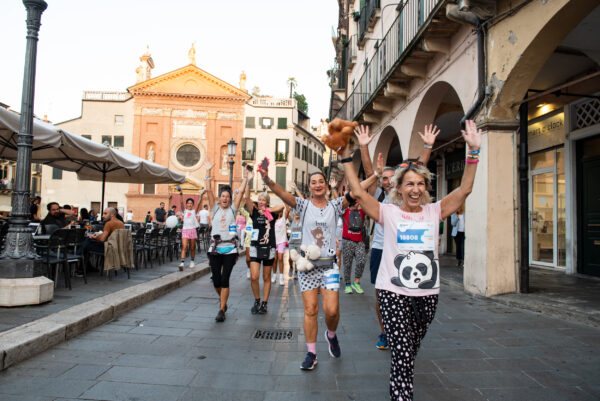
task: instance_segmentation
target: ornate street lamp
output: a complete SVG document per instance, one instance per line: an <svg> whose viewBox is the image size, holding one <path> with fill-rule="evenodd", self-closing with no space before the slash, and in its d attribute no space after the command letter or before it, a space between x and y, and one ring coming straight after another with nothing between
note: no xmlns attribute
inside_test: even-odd
<svg viewBox="0 0 600 401"><path fill-rule="evenodd" d="M39 266L38 257L33 248L33 241L30 229L28 225L31 176L31 159L33 140L32 130L33 122L33 111L38 33L41 25L41 16L48 4L42 0L22 0L27 12L26 26L27 26L26 46L20 122L17 143L18 148L16 170L16 181L9 228L6 238L5 247L0 256L0 277L9 278L19 278L32 277L41 275L34 266Z"/></svg>
<svg viewBox="0 0 600 401"><path fill-rule="evenodd" d="M227 145L229 160L230 173L229 182L229 186L232 187L233 176L234 160L234 156L235 158L237 143L233 140L235 139L231 138Z"/></svg>

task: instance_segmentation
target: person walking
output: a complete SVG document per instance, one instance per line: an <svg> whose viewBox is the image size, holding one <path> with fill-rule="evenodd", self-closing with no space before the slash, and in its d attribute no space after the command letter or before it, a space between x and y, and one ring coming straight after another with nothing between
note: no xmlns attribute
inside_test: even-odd
<svg viewBox="0 0 600 401"><path fill-rule="evenodd" d="M368 188L369 193L379 202L383 204L388 204L388 195L392 187L391 180L395 171L394 167L384 166L383 157L379 154L377 160L377 170L380 178L379 187L376 182ZM373 235L369 265L371 283L375 285L382 257L384 245L384 234L383 227L375 221ZM360 147L362 164L366 175L370 175L373 171L373 164L368 152L368 145L375 136L370 134L368 126L358 126L355 131ZM430 124L425 126L423 132L418 132L424 144L424 148L418 160L422 165L427 165L436 139L440 132L435 125ZM375 347L381 350L385 350L389 348L380 311L378 297L378 291L376 287L375 292L375 308L380 328L380 333Z"/></svg>
<svg viewBox="0 0 600 401"><path fill-rule="evenodd" d="M336 359L342 355L336 332L340 316L339 309L339 293L335 286L327 287L325 278L326 274L332 279L330 284L335 284L335 275L330 272L334 267L334 258L336 254L336 235L337 221L342 214L342 210L349 205L347 198L341 197L331 200L327 200L328 185L324 175L321 171L310 174L308 178L311 197L307 199L295 197L269 178L267 170L260 167L259 171L264 183L272 191L299 216L302 229L302 245L308 246L314 243L321 248L321 256L316 260L310 262L315 266L311 270L298 272L298 279L302 295L304 314L304 330L308 352L300 367L303 370L313 370L317 364L316 345L316 340L318 332L318 323L317 319L319 300L319 294L321 294L326 327L324 335L327 341L329 354ZM367 187L375 180L371 177L364 183ZM339 269L337 284L339 287Z"/></svg>
<svg viewBox="0 0 600 401"><path fill-rule="evenodd" d="M208 254L214 288L219 297L219 310L215 318L216 322L224 322L226 318L227 304L230 292L229 282L231 273L238 257L236 215L243 196L238 196L232 201L232 189L227 185L220 187L217 200L211 188L210 170L214 167L214 163L207 161L204 166L207 172L206 183L206 190L209 206L212 212L212 226L210 234L211 238ZM239 192L243 194L249 181L254 177L252 172L246 170Z"/></svg>
<svg viewBox="0 0 600 401"><path fill-rule="evenodd" d="M267 306L271 288L271 271L272 267L275 262L276 245L274 221L279 218L279 213L283 211L283 206L279 206L269 209L270 203L270 197L267 192L261 193L258 198L257 205L255 206L250 196L250 192L246 192L246 208L249 212L252 222L253 229L250 247L250 261L251 285L254 297L254 303L251 309L251 314L265 314L268 310ZM263 268L263 294L261 303L259 279L261 264Z"/></svg>
<svg viewBox="0 0 600 401"><path fill-rule="evenodd" d="M165 223L166 219L167 212L165 209L165 204L164 202L160 202L159 207L155 209L154 213L155 215L155 221L158 223L159 227L163 227Z"/></svg>
<svg viewBox="0 0 600 401"><path fill-rule="evenodd" d="M438 251L439 223L458 210L472 190L479 159L482 134L473 121L468 120L462 134L468 149L465 168L460 186L440 201L432 204L430 196L432 173L419 162L408 161L400 164L393 177L388 204L382 204L362 188L353 164L350 149L342 149L342 161L353 197L357 199L367 215L381 224L384 230L384 250L376 284L382 318L392 353L389 392L391 400L413 400L414 362L421 343L434 317L438 301L440 277Z"/></svg>
<svg viewBox="0 0 600 401"><path fill-rule="evenodd" d="M454 239L456 247L456 251L457 267L464 267L464 252L465 230L465 226L464 203L456 212L451 215L451 220L452 230L451 234Z"/></svg>
<svg viewBox="0 0 600 401"><path fill-rule="evenodd" d="M180 189L181 216L183 223L181 234L182 245L181 256L181 261L178 267L180 271L183 271L185 267L185 258L189 249L190 255L190 262L188 266L190 268L195 267L196 242L197 236L197 229L199 225L197 214L199 209L204 191L200 194L200 200L196 206L193 198L187 198L184 205L182 189Z"/></svg>
<svg viewBox="0 0 600 401"><path fill-rule="evenodd" d="M357 203L355 203L344 210L342 217L343 226L342 239L342 255L344 272L345 290L345 294L352 294L353 290L359 294L365 293L360 285L360 281L364 269L366 258L365 245L363 241L363 230L365 215L364 211L360 209ZM356 262L354 281L351 280L352 263Z"/></svg>
<svg viewBox="0 0 600 401"><path fill-rule="evenodd" d="M286 205L284 210L276 221L275 224L276 252L276 261L274 266L278 266L279 270L278 277L279 286L283 286L285 283L283 276L284 266L284 259L285 253L288 249L287 224L288 217L289 213L289 206ZM275 270L273 274L277 274Z"/></svg>

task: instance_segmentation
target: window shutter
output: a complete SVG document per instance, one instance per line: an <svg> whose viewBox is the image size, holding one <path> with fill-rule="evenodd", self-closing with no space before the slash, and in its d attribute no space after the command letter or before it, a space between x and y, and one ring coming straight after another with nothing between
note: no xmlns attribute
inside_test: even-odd
<svg viewBox="0 0 600 401"><path fill-rule="evenodd" d="M284 188L285 188L286 174L286 167L284 166L277 166L276 169L276 183Z"/></svg>

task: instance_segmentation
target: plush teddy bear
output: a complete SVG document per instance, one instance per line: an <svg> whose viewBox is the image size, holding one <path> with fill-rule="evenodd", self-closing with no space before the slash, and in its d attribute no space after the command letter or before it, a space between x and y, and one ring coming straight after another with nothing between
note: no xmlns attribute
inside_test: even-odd
<svg viewBox="0 0 600 401"><path fill-rule="evenodd" d="M359 126L357 121L352 122L336 118L328 124L328 134L323 135L323 142L331 149L339 153L347 146L354 131L355 127Z"/></svg>
<svg viewBox="0 0 600 401"><path fill-rule="evenodd" d="M293 248L290 252L290 257L292 261L296 263L297 270L303 272L312 270L315 266L309 261L318 259L321 255L321 250L316 244L312 244L308 246L302 245L300 249L304 252L304 256Z"/></svg>

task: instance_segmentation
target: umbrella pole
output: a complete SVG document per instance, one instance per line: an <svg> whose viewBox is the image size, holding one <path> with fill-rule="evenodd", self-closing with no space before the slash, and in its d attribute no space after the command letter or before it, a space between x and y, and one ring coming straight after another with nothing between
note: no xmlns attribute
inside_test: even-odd
<svg viewBox="0 0 600 401"><path fill-rule="evenodd" d="M102 215L104 208L104 202L105 192L106 172L106 166L104 162L103 164L102 181L102 185L101 204L100 212Z"/></svg>

